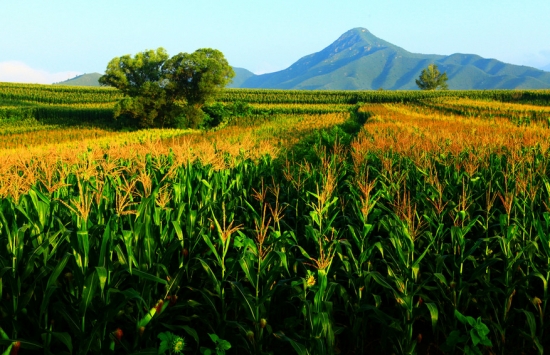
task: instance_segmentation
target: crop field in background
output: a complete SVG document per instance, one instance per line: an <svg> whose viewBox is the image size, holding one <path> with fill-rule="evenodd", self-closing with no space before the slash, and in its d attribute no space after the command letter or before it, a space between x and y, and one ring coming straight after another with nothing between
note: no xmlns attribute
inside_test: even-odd
<svg viewBox="0 0 550 355"><path fill-rule="evenodd" d="M180 129L131 130L112 120L112 106L121 96L114 90L0 83L0 352L26 354L158 354L160 349L169 353L270 354L544 354L550 347L550 91L446 91L442 92L226 90L218 100L224 104L239 102L250 105L250 113L211 131Z"/></svg>

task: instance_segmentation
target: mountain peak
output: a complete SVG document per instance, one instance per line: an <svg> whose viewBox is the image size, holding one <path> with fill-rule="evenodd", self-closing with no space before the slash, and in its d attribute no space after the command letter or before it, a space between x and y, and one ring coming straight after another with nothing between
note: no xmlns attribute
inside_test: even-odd
<svg viewBox="0 0 550 355"><path fill-rule="evenodd" d="M359 27L358 28L354 28L350 30L349 30L341 35L336 42L344 40L353 39L357 41L365 41L369 42L376 39L379 39L371 33L368 29Z"/></svg>
<svg viewBox="0 0 550 355"><path fill-rule="evenodd" d="M367 29L363 27L359 27L351 29L345 33L344 32L344 36L346 33L369 33L371 32Z"/></svg>
<svg viewBox="0 0 550 355"><path fill-rule="evenodd" d="M342 50L344 49L359 50L364 53L385 48L389 48L398 52L403 52L403 49L375 36L367 29L362 27L358 27L350 30L341 35L338 39L325 49L335 50L336 49Z"/></svg>
<svg viewBox="0 0 550 355"><path fill-rule="evenodd" d="M277 72L250 76L238 86L250 88L305 89L345 90L374 90L382 87L391 90L417 90L415 80L426 66L432 63L437 64L442 72L446 72L449 78L449 87L453 89L497 89L520 88L548 88L550 84L550 74L532 68L510 65L494 60L482 58L476 55L466 54L442 55L411 53L400 47L375 36L367 28L360 27L349 30L328 46L320 51L303 57L286 69Z"/></svg>

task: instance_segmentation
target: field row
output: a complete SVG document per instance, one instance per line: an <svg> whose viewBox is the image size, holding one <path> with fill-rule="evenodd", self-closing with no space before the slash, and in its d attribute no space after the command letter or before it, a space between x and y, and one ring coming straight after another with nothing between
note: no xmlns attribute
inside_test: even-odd
<svg viewBox="0 0 550 355"><path fill-rule="evenodd" d="M360 102L369 103L410 102L428 99L457 98L466 98L474 100L491 100L505 102L513 102L543 106L550 104L550 90L512 90L432 91L325 91L281 90L249 89L225 89L218 99L223 102L233 102L237 101L266 104L281 103L304 104L348 104L352 105ZM110 88L74 87L63 86L45 85L0 83L0 107L6 102L22 104L59 105L97 104L114 103L122 97L120 91Z"/></svg>

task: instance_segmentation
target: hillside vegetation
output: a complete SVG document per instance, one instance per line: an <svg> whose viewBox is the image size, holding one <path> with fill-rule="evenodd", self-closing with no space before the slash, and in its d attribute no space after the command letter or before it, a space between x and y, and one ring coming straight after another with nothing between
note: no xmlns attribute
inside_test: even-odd
<svg viewBox="0 0 550 355"><path fill-rule="evenodd" d="M437 64L441 72L447 72L449 88L455 90L504 89L539 89L550 88L550 73L530 67L507 64L494 59L486 59L477 55L456 53L448 56L412 53L375 36L364 28L355 28L345 33L333 43L319 52L305 56L284 70L272 73L250 76L246 79L238 73L235 79L239 84L235 87L248 88L294 89L311 90L374 90L382 88L389 90L413 90L417 88L415 82L421 71L430 64Z"/></svg>
<svg viewBox="0 0 550 355"><path fill-rule="evenodd" d="M77 76L74 78L61 82L54 84L56 85L79 86L86 86L99 87L100 85L98 81L102 74L96 73L92 73L88 74L84 74Z"/></svg>

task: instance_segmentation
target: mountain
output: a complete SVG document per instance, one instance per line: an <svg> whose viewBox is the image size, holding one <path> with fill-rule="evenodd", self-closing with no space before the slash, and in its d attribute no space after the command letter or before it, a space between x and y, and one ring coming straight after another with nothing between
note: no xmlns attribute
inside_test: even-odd
<svg viewBox="0 0 550 355"><path fill-rule="evenodd" d="M550 72L550 64L546 65L545 67L541 68L541 69L545 71Z"/></svg>
<svg viewBox="0 0 550 355"><path fill-rule="evenodd" d="M252 75L246 70L247 78L241 77L239 71L234 81L234 87L250 88L297 89L314 90L370 90L382 88L393 90L411 90L418 89L415 82L422 70L432 63L437 64L441 72L446 72L449 78L448 83L450 89L503 89L526 88L535 89L550 88L550 73L530 67L507 64L494 59L487 59L471 54L453 54L448 56L440 55L411 53L402 48L376 37L365 28L355 28L345 33L333 43L321 51L302 58L288 68L277 72L258 75Z"/></svg>
<svg viewBox="0 0 550 355"><path fill-rule="evenodd" d="M100 86L98 80L102 75L103 74L95 73L91 73L89 74L85 74L77 76L76 77L62 82L56 83L54 84L56 85L79 86Z"/></svg>
<svg viewBox="0 0 550 355"><path fill-rule="evenodd" d="M103 75L98 73L93 73L89 74L85 74L77 76L74 78L61 82L54 84L57 85L82 86L100 86L98 79ZM232 87L238 88L245 81L249 78L255 74L245 69L241 68L233 67L236 75L232 83L227 86Z"/></svg>
<svg viewBox="0 0 550 355"><path fill-rule="evenodd" d="M233 79L232 83L231 83L226 87L233 88L237 88L241 86L244 82L254 75L253 73L246 69L236 67L232 67L235 73L235 77Z"/></svg>

